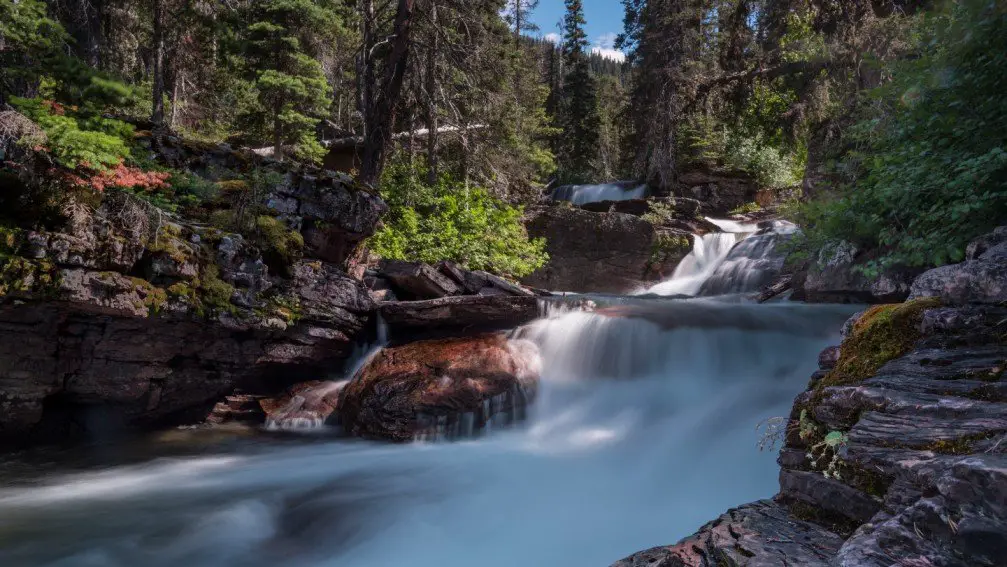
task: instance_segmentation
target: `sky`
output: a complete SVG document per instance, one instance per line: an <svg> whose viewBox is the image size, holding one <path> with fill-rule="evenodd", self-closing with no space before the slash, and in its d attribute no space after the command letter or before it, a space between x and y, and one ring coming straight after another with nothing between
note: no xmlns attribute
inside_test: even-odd
<svg viewBox="0 0 1007 567"><path fill-rule="evenodd" d="M593 50L613 59L623 61L625 56L620 52L614 49L613 45L616 35L622 31L623 15L623 9L622 2L615 0L583 0L586 22L586 31ZM552 38L558 41L560 32L557 24L562 20L565 9L563 0L541 0L539 6L533 14L533 20L540 28L539 34L548 38Z"/></svg>

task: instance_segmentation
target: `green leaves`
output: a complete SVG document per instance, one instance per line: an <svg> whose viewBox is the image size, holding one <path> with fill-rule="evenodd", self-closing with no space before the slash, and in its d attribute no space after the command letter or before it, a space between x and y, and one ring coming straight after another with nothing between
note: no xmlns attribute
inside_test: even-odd
<svg viewBox="0 0 1007 567"><path fill-rule="evenodd" d="M929 266L960 261L968 241L1007 220L1007 97L1002 96L1007 88L1007 13L982 0L966 0L923 22L917 56L890 69L893 81L869 94L872 102L864 119L847 133L847 140L856 150L848 153L838 168L856 180L841 191L838 199L805 208L808 237L819 241L848 240L880 252L873 268L896 265Z"/></svg>
<svg viewBox="0 0 1007 567"><path fill-rule="evenodd" d="M544 265L548 258L544 250L545 243L542 239L530 240L521 222L522 210L490 196L484 188L469 187L443 175L434 187L421 182L426 176L422 168L412 169L406 164L395 164L388 167L382 181L383 195L392 210L384 219L384 227L369 241L374 252L385 258L410 260L432 263L443 260L451 260L471 269L481 269L503 275L521 277Z"/></svg>

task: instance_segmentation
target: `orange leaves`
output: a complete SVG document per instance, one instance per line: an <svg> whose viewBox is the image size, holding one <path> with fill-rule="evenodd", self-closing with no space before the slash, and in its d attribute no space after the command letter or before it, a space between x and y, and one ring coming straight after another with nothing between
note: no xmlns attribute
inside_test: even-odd
<svg viewBox="0 0 1007 567"><path fill-rule="evenodd" d="M72 186L80 188L89 188L97 192L101 192L110 187L129 187L149 190L165 188L169 187L168 180L171 174L167 172L144 171L135 167L127 166L120 162L116 166L105 171L96 171L83 164L74 172L67 172L64 177Z"/></svg>

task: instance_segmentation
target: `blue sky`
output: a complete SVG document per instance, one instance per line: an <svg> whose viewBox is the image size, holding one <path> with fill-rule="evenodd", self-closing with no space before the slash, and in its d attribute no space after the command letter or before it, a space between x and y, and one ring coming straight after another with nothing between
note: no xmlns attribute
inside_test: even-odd
<svg viewBox="0 0 1007 567"><path fill-rule="evenodd" d="M622 31L623 13L622 1L617 0L583 0L587 34L594 48L602 50L611 57L618 58L622 55L611 48L616 34ZM563 0L541 0L539 6L533 15L534 22L540 27L540 34L544 36L551 34L559 34L558 22L562 19L565 9Z"/></svg>

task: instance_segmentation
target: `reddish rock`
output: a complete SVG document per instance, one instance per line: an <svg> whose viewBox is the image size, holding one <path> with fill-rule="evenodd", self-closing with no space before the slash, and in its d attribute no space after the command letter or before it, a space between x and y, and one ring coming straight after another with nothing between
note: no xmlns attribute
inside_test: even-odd
<svg viewBox="0 0 1007 567"><path fill-rule="evenodd" d="M266 415L266 427L272 429L288 429L320 426L326 423L337 409L340 391L346 382L312 381L295 385L279 397L263 399L259 402L262 410Z"/></svg>
<svg viewBox="0 0 1007 567"><path fill-rule="evenodd" d="M540 372L537 346L528 341L510 341L500 333L467 338L417 342L386 349L379 353L342 392L339 399L339 420L345 431L360 437L398 441L408 441L418 438L453 438L469 436L489 427L509 424L524 417L526 407L534 397Z"/></svg>

